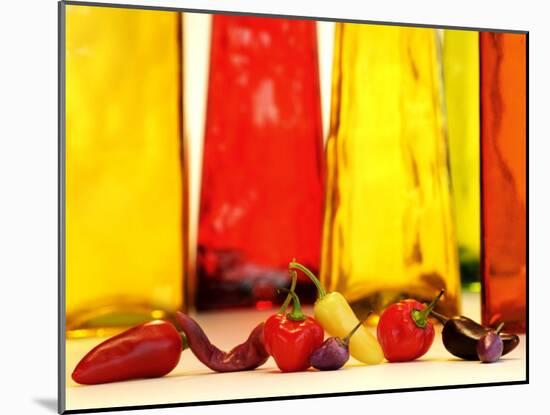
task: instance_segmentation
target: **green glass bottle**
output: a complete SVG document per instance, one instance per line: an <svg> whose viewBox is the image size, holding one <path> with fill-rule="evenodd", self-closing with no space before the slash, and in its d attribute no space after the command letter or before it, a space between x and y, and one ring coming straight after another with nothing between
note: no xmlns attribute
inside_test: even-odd
<svg viewBox="0 0 550 415"><path fill-rule="evenodd" d="M479 33L474 31L454 30L445 30L443 41L443 61L445 96L453 204L462 284L469 289L479 292L480 282L480 100Z"/></svg>

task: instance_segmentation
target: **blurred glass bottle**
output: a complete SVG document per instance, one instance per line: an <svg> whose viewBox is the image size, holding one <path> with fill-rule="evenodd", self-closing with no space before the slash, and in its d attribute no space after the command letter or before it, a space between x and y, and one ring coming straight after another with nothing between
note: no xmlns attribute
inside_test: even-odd
<svg viewBox="0 0 550 415"><path fill-rule="evenodd" d="M445 96L447 119L452 194L462 283L467 288L479 291L480 271L480 163L479 150L480 146L479 81L479 32L459 30L444 30L443 61Z"/></svg>
<svg viewBox="0 0 550 415"><path fill-rule="evenodd" d="M439 309L448 314L458 313L460 286L454 228L451 214L446 142L442 110L441 77L438 44L435 30L428 29L356 24L338 24L336 33L331 124L327 153L327 188L321 276L328 289L342 292L361 317L370 309L380 311L391 302L406 296L428 301L443 287L447 290Z"/></svg>
<svg viewBox="0 0 550 415"><path fill-rule="evenodd" d="M183 289L186 232L185 219L185 189L182 174L181 53L181 14L172 12L136 10L75 5L67 5L66 11L66 323L69 336L103 335L152 318L160 318L184 306Z"/></svg>
<svg viewBox="0 0 550 415"><path fill-rule="evenodd" d="M482 167L482 290L483 294L482 313L484 324L494 325L504 321L506 331L524 332L526 328L526 186L526 126L526 35L485 32L480 32L481 61Z"/></svg>
<svg viewBox="0 0 550 415"><path fill-rule="evenodd" d="M197 309L247 306L266 307L286 296L276 292L276 288L289 286L288 263L294 257L315 271L319 268L322 220L322 130L315 22L284 19L214 15L213 20L206 130L205 134L198 239L197 268ZM305 276L300 276L298 291L303 300L314 298L314 289Z"/></svg>

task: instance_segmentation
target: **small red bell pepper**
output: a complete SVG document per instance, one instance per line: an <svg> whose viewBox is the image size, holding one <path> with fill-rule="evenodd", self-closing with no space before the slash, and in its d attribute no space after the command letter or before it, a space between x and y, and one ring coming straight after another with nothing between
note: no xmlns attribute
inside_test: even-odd
<svg viewBox="0 0 550 415"><path fill-rule="evenodd" d="M432 323L427 320L430 313L445 291L442 289L438 296L427 306L413 299L408 299L391 305L384 310L380 317L377 328L377 337L383 351L385 358L390 362L401 362L414 360L424 355L432 345L434 337L434 329Z"/></svg>
<svg viewBox="0 0 550 415"><path fill-rule="evenodd" d="M185 344L180 334L172 324L166 321L156 320L136 326L102 342L85 355L77 365L72 374L73 380L78 383L90 385L134 379L143 378L161 377L174 369L178 363Z"/></svg>
<svg viewBox="0 0 550 415"><path fill-rule="evenodd" d="M302 371L307 369L311 366L310 362L310 358L313 352L320 348L323 342L324 335L324 331L320 324L314 319L303 314L298 297L293 291L290 291L293 299L293 308L291 312L285 315L285 307L281 308L280 312L268 318L264 327L264 339L266 350L274 359L279 369L283 372L289 372Z"/></svg>

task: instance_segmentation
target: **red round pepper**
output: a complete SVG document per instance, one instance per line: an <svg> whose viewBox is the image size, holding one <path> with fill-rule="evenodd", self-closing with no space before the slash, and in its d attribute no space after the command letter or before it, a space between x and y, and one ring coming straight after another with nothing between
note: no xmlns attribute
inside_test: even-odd
<svg viewBox="0 0 550 415"><path fill-rule="evenodd" d="M172 371L178 364L184 343L180 334L172 324L166 321L156 320L136 326L102 342L85 355L73 371L72 377L75 382L88 385L143 378L160 377Z"/></svg>
<svg viewBox="0 0 550 415"><path fill-rule="evenodd" d="M382 313L379 320L377 328L377 337L383 351L385 358L390 362L401 362L414 360L422 356L428 351L432 344L434 339L434 329L432 323L428 321L428 316L444 292L442 289L438 296L427 306L413 299L408 299L389 306Z"/></svg>
<svg viewBox="0 0 550 415"><path fill-rule="evenodd" d="M299 301L297 296L292 290L290 292L293 298L293 308L292 312L285 315L283 308L279 313L268 318L264 327L264 339L266 350L274 359L279 369L283 372L291 372L307 370L310 366L310 358L313 352L317 350L322 345L324 336L324 330L312 317L306 316L302 313Z"/></svg>

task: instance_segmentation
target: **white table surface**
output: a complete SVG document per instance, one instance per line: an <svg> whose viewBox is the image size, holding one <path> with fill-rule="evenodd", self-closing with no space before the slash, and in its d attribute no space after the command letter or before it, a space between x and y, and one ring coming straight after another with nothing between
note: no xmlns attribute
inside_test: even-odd
<svg viewBox="0 0 550 415"><path fill-rule="evenodd" d="M419 360L405 363L384 363L373 366L364 366L351 359L343 369L336 371L322 372L311 369L306 372L280 373L271 357L264 366L253 371L230 373L216 373L209 370L196 359L190 350L185 350L177 367L169 374L162 378L130 381L90 386L78 385L70 378L70 374L83 355L104 338L67 340L66 409L79 409L194 402L300 395L355 392L450 385L475 384L526 380L525 336L521 336L520 344L516 349L496 363L491 364L463 361L449 354L444 348L440 336L441 326L437 325L435 341L429 352ZM195 316L213 343L226 351L245 340L252 328L274 311L230 311L199 314ZM479 321L479 295L463 295L463 313Z"/></svg>

